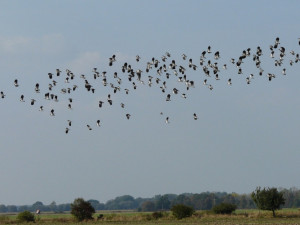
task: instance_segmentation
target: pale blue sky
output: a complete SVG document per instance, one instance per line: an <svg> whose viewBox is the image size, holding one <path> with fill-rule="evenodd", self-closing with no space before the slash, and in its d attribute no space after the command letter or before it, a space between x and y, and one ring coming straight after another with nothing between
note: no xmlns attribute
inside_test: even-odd
<svg viewBox="0 0 300 225"><path fill-rule="evenodd" d="M31 204L38 200L47 205L54 200L58 203L71 202L76 198L95 199L104 202L117 196L127 194L137 197L151 197L157 194L212 191L248 193L254 190L257 186L300 187L299 173L300 169L300 125L299 114L300 108L299 63L289 67L290 51L300 52L298 42L300 26L299 1L146 1L0 1L0 63L1 75L0 90L5 92L6 98L0 100L1 115L0 146L0 204ZM97 101L106 97L109 89L99 86L94 96L82 89L73 95L74 104L72 112L67 110L64 102L50 103L34 93L34 84L39 82L43 94L49 82L47 74L58 68L62 70L69 69L74 72L80 85L79 75L83 73L92 80L92 68L97 67L99 71L121 72L120 67L126 60L136 68L145 69L146 64L152 57L159 58L168 50L177 63L188 64L181 59L182 52L192 58L197 65L202 51L206 50L209 44L214 52L219 50L221 55L219 65L227 64L229 69L221 72L221 81L210 80L214 86L213 92L203 86L204 74L201 70L187 72L195 81L195 89L189 90L187 100L178 98L168 104L157 86L151 88L140 85L126 97L124 92L113 97L117 104L98 110ZM237 58L249 46L254 54L257 46L261 47L264 54L261 59L265 74L260 78L251 58L244 61L243 75L238 75L234 66L230 64L230 58ZM280 68L274 66L273 61L269 56L269 45L274 44L275 37L280 37L280 44L286 48L287 54L284 65ZM108 68L108 60L113 54L117 54L117 61L113 68ZM64 134L67 118L74 121L69 134ZM245 79L251 72L255 76L251 84L247 85ZM28 100L32 97L37 98L37 106L31 107ZM271 83L267 79L266 72L277 74ZM103 125L96 130L94 122L99 118ZM57 116L50 118L49 111L54 106ZM167 86L169 93L177 83L171 81ZM93 131L89 132L84 126L88 123L93 124ZM13 80L19 78L20 87L14 88ZM38 104L44 104L45 112L38 112ZM230 88L227 84L227 77L232 77L233 84ZM23 104L18 99L23 93L27 101ZM280 75L282 67L287 68L287 76ZM142 59L138 65L134 60L138 53ZM170 124L164 124L165 115L170 116ZM133 115L129 121L124 117L127 112ZM199 118L196 122L192 117L195 111ZM124 100L126 108L117 107Z"/></svg>

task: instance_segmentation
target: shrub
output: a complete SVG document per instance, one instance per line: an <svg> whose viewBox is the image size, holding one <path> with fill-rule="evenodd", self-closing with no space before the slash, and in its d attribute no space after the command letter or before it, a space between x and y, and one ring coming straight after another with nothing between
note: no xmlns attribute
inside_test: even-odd
<svg viewBox="0 0 300 225"><path fill-rule="evenodd" d="M193 212L194 214L194 209L192 207L181 204L176 204L178 205L174 205L171 209L172 212L174 216L178 219L180 219L192 216Z"/></svg>
<svg viewBox="0 0 300 225"><path fill-rule="evenodd" d="M74 201L71 205L71 213L76 219L78 221L88 220L93 219L93 213L95 213L95 209L93 207L90 202L86 201L85 200L81 198L78 198L74 200Z"/></svg>
<svg viewBox="0 0 300 225"><path fill-rule="evenodd" d="M5 215L0 215L0 224L3 223L5 223L9 221L9 217Z"/></svg>
<svg viewBox="0 0 300 225"><path fill-rule="evenodd" d="M217 214L230 214L234 211L236 210L237 206L233 204L227 203L222 203L218 205L217 205L212 208L213 212Z"/></svg>
<svg viewBox="0 0 300 225"><path fill-rule="evenodd" d="M24 211L20 213L17 216L18 223L19 222L35 222L35 218L34 214L28 211Z"/></svg>
<svg viewBox="0 0 300 225"><path fill-rule="evenodd" d="M161 212L154 212L153 211L152 216L154 219L158 219L163 217L163 213Z"/></svg>

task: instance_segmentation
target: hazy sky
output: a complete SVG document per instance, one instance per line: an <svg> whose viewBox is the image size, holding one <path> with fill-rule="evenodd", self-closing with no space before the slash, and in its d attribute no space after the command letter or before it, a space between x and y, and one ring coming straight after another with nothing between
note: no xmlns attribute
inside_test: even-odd
<svg viewBox="0 0 300 225"><path fill-rule="evenodd" d="M0 65L1 73L0 90L6 93L5 99L0 99L1 116L0 143L0 204L32 204L38 200L47 205L53 201L59 203L72 202L75 198L96 199L103 202L128 193L134 197L151 197L157 194L214 191L249 193L258 186L283 187L300 187L299 173L300 169L300 122L299 118L300 106L300 63L289 66L289 60L295 58L289 53L292 49L299 54L300 24L300 1L176 1L172 0L160 1L72 1L0 1ZM215 88L211 91L202 84L205 76L201 69L194 71L190 69L186 72L195 82L195 88L187 92L187 99L172 96L172 101L167 103L158 86L150 87L139 83L136 91L131 90L128 96L123 91L113 96L114 106L99 109L97 102L106 98L111 89L102 87L100 80L94 95L85 91L82 86L72 95L74 99L73 110L67 110L67 100L62 100L58 103L43 100L49 81L47 74L59 67L63 72L59 88L64 86L65 69L70 69L76 76L75 83L84 84L79 74L85 74L93 83L92 70L96 66L100 72L107 71L111 78L116 70L122 77L121 66L126 61L145 71L146 63L154 57L159 59L167 51L171 53L171 58L188 68L188 62L182 60L181 56L184 52L198 66L201 52L207 49L208 45L212 45L212 52L220 51L219 65L228 64L228 70L220 72L221 80L209 79ZM237 74L237 68L230 63L231 58L237 59L245 49L251 48L251 55L255 53L258 45L262 48L264 54L261 58L264 75L260 77L251 57L244 60L242 76ZM280 44L287 49L283 67L275 67L270 55L269 45L273 45L276 37L280 37ZM108 65L108 60L113 54L117 54L117 61L111 69ZM64 133L68 118L74 123L68 135ZM167 83L167 93L171 92L173 85L179 84L174 80ZM39 81L42 94L35 94L34 87ZM269 82L266 76L268 72L276 74L276 78ZM245 80L252 72L255 76L249 86ZM124 74L122 88L130 87ZM50 117L50 108L56 108L56 117ZM38 99L35 106L30 106L30 98ZM102 126L97 128L94 122L101 118ZM45 112L38 112L38 106L44 104ZM18 101L21 94L25 94L25 103ZM141 61L137 64L134 59L137 54L141 56ZM20 84L19 88L14 87L13 82L17 78ZM284 77L280 72L284 66L288 74ZM231 87L226 84L230 76L233 83ZM86 124L92 124L93 131L86 129ZM125 118L126 112L132 115L130 121ZM193 120L193 113L198 113L198 121ZM165 116L170 116L170 124L165 123ZM123 100L126 105L124 110L119 105ZM150 75L157 77L154 69ZM147 83L146 73L142 76Z"/></svg>

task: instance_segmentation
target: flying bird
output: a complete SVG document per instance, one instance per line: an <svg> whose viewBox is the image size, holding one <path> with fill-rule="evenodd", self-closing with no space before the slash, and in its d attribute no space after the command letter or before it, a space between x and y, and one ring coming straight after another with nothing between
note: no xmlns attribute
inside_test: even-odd
<svg viewBox="0 0 300 225"><path fill-rule="evenodd" d="M20 101L23 102L25 102L23 93L20 97Z"/></svg>
<svg viewBox="0 0 300 225"><path fill-rule="evenodd" d="M16 78L14 81L14 86L17 87L19 86L18 81Z"/></svg>
<svg viewBox="0 0 300 225"><path fill-rule="evenodd" d="M195 112L193 115L194 120L197 120L198 118Z"/></svg>

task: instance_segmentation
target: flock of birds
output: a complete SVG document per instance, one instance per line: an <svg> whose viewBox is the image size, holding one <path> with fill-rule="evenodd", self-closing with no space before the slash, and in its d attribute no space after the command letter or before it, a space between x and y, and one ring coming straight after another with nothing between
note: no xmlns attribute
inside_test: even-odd
<svg viewBox="0 0 300 225"><path fill-rule="evenodd" d="M258 46L254 51L249 48L245 49L239 57L228 60L228 64L218 65L221 55L219 51L213 51L210 45L208 48L201 53L200 59L196 61L184 54L181 55L183 63L179 64L173 59L171 59L171 55L168 51L160 58L153 58L145 64L143 68L134 69L132 65L127 62L121 65L120 71L109 74L105 71L100 71L96 68L92 68L92 77L88 77L82 73L79 77L82 81L82 86L78 83L77 75L67 68L64 74L59 68L54 72L48 72L48 84L46 90L41 90L39 82L34 85L34 90L36 94L42 94L44 99L53 102L59 102L62 96L67 96L67 109L73 110L73 102L72 93L82 88L93 94L97 94L97 89L102 85L109 88L109 92L106 99L99 99L97 107L100 108L113 105L113 95L123 91L126 95L130 95L139 86L159 86L159 90L162 92L166 102L171 101L175 95L180 95L184 99L188 98L186 92L198 85L198 77L194 81L187 74L192 70L201 73L205 76L200 82L211 91L214 89L211 79L218 81L221 80L221 74L222 70L227 70L228 66L234 66L238 75L243 74L243 63L249 58L256 66L258 76L266 76L267 80L271 81L276 78L279 74L265 72L261 64L262 49ZM276 67L282 67L282 75L286 75L287 70L284 62L287 61L289 66L299 62L299 54L292 50L288 52L284 47L280 45L280 39L277 37L274 42L269 48L269 53ZM167 80L175 78L178 82L175 83L183 87L177 87L167 88ZM116 54L108 59L108 66L113 68L117 60ZM66 135L70 132L73 121L70 119L66 121L65 131ZM255 75L252 73L245 77L245 83L250 85ZM38 101L34 98L28 98L31 106L37 105ZM234 78L226 77L227 85L232 86ZM51 106L49 114L53 117L56 115L55 109ZM0 98L5 100L6 96L5 91L0 91ZM17 78L13 83L17 89L21 84ZM100 119L96 119L94 125L100 128L101 124ZM91 130L94 128L92 124L86 124L86 129ZM27 101L23 93L20 97L20 102ZM127 120L131 119L131 113L124 113ZM41 112L45 110L44 105L39 105L38 108ZM141 57L137 54L135 61L139 64ZM193 112L192 119L197 120L198 118L197 114ZM58 90L58 83L63 83L64 87ZM170 118L166 115L165 123L170 123ZM120 107L125 109L125 103L121 102ZM291 59L284 60L289 55ZM122 87L125 83L130 86ZM63 95L57 95L58 91ZM161 111L160 115L165 115ZM300 46L300 37L298 43Z"/></svg>

